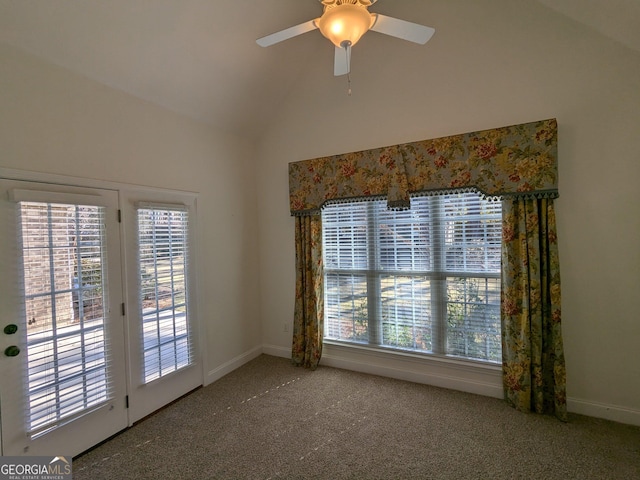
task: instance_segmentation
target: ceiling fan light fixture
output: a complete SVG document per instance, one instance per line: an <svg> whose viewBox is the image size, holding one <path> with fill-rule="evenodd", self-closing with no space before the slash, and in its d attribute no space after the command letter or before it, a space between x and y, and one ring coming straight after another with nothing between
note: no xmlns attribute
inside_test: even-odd
<svg viewBox="0 0 640 480"><path fill-rule="evenodd" d="M434 28L376 13L370 13L367 8L371 6L378 0L318 0L325 7L321 17L285 29L260 38L255 41L264 48L317 29L334 44L334 76L348 75L350 71L351 47L356 44L365 33L370 30L386 35L419 44L425 44L435 32Z"/></svg>
<svg viewBox="0 0 640 480"><path fill-rule="evenodd" d="M323 35L331 41L336 47L343 47L347 45L355 45L359 40L370 28L374 22L374 18L365 7L351 4L341 4L331 8L327 8L323 14L317 21L317 26Z"/></svg>

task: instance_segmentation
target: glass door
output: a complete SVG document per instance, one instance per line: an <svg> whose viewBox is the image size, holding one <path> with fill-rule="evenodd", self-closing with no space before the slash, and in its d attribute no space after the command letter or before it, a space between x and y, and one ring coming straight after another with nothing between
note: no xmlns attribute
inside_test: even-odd
<svg viewBox="0 0 640 480"><path fill-rule="evenodd" d="M2 421L2 455L76 455L123 429L127 426L126 384L123 297L117 191L67 187L27 182L1 180L0 185L0 212L2 223L1 275L0 302L3 306L0 360L0 410Z"/></svg>
<svg viewBox="0 0 640 480"><path fill-rule="evenodd" d="M175 399L202 385L202 364L199 353L196 315L193 236L195 219L195 198L185 195L155 195L146 193L144 198L124 193L122 202L126 229L129 234L127 243L128 325L130 348L129 420L135 422Z"/></svg>

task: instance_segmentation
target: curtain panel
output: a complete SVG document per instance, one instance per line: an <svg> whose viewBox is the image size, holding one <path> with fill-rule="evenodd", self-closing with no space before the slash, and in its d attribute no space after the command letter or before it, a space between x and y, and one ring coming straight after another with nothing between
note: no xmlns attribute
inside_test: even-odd
<svg viewBox="0 0 640 480"><path fill-rule="evenodd" d="M559 262L554 206L551 199L507 199L502 202L503 212L501 316L504 391L507 402L519 410L555 414L560 420L567 421L566 402L566 377L561 326L561 296Z"/></svg>
<svg viewBox="0 0 640 480"><path fill-rule="evenodd" d="M294 316L292 352L292 361L296 365L314 369L318 366L322 351L324 307L322 237L321 216L305 216L295 218L296 278Z"/></svg>
<svg viewBox="0 0 640 480"><path fill-rule="evenodd" d="M503 377L505 399L518 410L555 413L560 419L566 420L565 372L560 321L560 285L553 199L557 198L557 123L554 118L523 124L290 163L289 168L290 212L296 219L296 298L294 318L293 362L314 368L318 365L322 349L323 297L320 211L326 203L357 199L386 198L391 209L408 209L412 195L431 195L459 191L475 191L502 201L503 209L502 325Z"/></svg>

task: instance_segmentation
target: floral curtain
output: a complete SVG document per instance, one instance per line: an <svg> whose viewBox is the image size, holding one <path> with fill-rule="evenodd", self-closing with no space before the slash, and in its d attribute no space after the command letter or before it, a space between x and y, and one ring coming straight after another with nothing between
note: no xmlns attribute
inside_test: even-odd
<svg viewBox="0 0 640 480"><path fill-rule="evenodd" d="M390 208L410 208L410 195L447 193L453 191L479 191L487 196L501 199L503 203L503 263L502 282L503 379L506 400L520 410L555 413L561 420L566 418L565 372L560 320L560 285L553 199L557 197L557 123L554 118L540 121L304 161L289 163L289 193L291 214L296 216L296 291L293 362L315 368L319 361L322 349L323 295L320 211L325 203L359 198L386 197Z"/></svg>
<svg viewBox="0 0 640 480"><path fill-rule="evenodd" d="M320 361L322 350L324 307L322 252L321 219L320 215L295 217L296 278L292 355L292 362L299 366L315 369Z"/></svg>
<svg viewBox="0 0 640 480"><path fill-rule="evenodd" d="M501 312L502 326L504 392L507 402L519 410L554 414L560 419L566 422L566 379L561 326L561 295L559 265L554 207L551 199L508 199L503 202L502 274Z"/></svg>
<svg viewBox="0 0 640 480"><path fill-rule="evenodd" d="M464 190L479 191L490 197L522 196L557 197L557 123L555 119L541 121L357 152L289 163L289 185L290 207L292 215L318 215L325 202L359 198L386 197L390 208L410 208L410 194Z"/></svg>

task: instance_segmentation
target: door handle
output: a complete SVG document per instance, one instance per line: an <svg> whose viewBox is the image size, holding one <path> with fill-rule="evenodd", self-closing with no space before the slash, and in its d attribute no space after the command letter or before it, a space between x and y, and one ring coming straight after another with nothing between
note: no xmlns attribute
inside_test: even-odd
<svg viewBox="0 0 640 480"><path fill-rule="evenodd" d="M4 333L8 335L14 334L17 332L18 328L18 326L14 324L9 324L4 327Z"/></svg>
<svg viewBox="0 0 640 480"><path fill-rule="evenodd" d="M10 357L14 357L18 355L20 352L20 348L14 345L11 345L6 348L4 352L6 356Z"/></svg>

